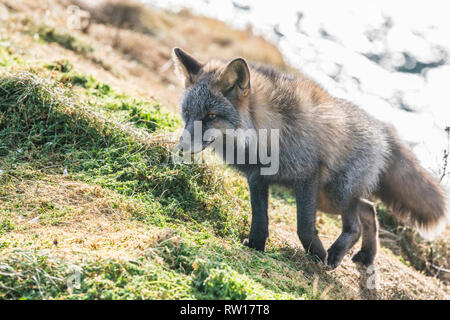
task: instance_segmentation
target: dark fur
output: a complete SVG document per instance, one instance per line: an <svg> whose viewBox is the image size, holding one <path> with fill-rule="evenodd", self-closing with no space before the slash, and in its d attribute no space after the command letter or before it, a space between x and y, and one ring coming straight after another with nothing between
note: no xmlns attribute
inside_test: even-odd
<svg viewBox="0 0 450 320"><path fill-rule="evenodd" d="M430 229L445 220L445 196L438 182L420 166L411 151L400 140L392 127L372 117L362 110L349 102L333 98L314 82L301 75L296 76L284 74L267 66L247 65L243 59L235 59L227 65L219 62L204 64L192 61L192 57L179 49L175 49L175 61L178 71L185 81L186 90L182 103L183 117L186 123L186 130L190 130L194 120L203 121L205 128L233 128L280 129L280 164L278 173L270 176L260 175L260 165L236 165L237 169L245 174L249 184L252 208L252 222L249 238L244 244L263 251L268 234L268 189L271 184L278 183L293 188L297 201L297 222L299 238L305 249L333 268L339 265L345 254L363 234L362 247L353 260L368 265L373 263L377 249L377 233L376 212L373 204L364 199L376 195L393 208L402 218L406 218L424 229ZM317 209L330 213L342 215L343 231L336 241L326 252L318 236L315 223ZM207 120L207 115L213 111L218 117L212 121Z"/></svg>

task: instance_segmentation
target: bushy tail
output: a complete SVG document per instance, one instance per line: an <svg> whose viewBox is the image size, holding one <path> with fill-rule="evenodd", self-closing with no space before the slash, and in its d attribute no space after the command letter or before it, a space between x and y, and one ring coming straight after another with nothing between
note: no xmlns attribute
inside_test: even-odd
<svg viewBox="0 0 450 320"><path fill-rule="evenodd" d="M377 195L394 213L396 217L405 222L415 225L421 235L426 239L431 240L441 233L445 228L448 222L447 203L447 197L438 180L422 167L413 153L397 136L395 130L389 128L391 152L387 167L381 179Z"/></svg>

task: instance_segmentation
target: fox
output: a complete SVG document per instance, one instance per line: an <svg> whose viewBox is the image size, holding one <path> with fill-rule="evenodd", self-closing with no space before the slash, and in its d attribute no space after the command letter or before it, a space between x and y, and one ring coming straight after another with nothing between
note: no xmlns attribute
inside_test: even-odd
<svg viewBox="0 0 450 320"><path fill-rule="evenodd" d="M190 138L181 137L178 146L182 152L190 154L200 152L211 144L211 139L204 139L202 135L194 135L194 123L199 122L202 126L201 133L214 128L217 133L215 138L226 136L229 129L278 130L278 170L271 174L261 174L261 168L267 165L257 159L254 163L235 163L231 164L247 178L251 205L251 222L249 236L243 241L243 245L264 252L269 233L268 202L270 186L276 184L290 188L296 199L297 233L304 250L332 270L338 267L346 254L361 237L361 248L352 258L353 262L367 266L373 265L379 247L377 213L374 201L379 200L385 204L400 221L414 225L423 237L430 240L444 230L448 222L447 195L437 179L420 165L419 161L407 144L400 139L396 130L392 125L379 120L351 102L332 96L318 84L300 72L289 73L267 65L253 63L239 57L227 62L216 60L202 62L180 48L174 48L172 53L175 71L183 83L184 91L180 104L182 117L185 124L184 130ZM340 215L342 222L342 231L334 243L326 251L320 239L316 227L316 211ZM248 144L235 145L245 153Z"/></svg>

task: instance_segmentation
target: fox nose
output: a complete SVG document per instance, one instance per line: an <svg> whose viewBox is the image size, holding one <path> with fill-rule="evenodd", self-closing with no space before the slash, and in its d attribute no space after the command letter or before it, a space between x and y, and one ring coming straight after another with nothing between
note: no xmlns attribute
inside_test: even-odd
<svg viewBox="0 0 450 320"><path fill-rule="evenodd" d="M182 135L179 140L179 142L177 146L177 149L183 151L181 152L185 152L189 150L190 148L189 149L189 144L186 140L185 138L184 140Z"/></svg>

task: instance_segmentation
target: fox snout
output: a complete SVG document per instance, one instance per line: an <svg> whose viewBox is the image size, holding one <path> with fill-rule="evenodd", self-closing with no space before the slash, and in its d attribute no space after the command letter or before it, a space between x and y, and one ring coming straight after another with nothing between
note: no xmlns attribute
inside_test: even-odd
<svg viewBox="0 0 450 320"><path fill-rule="evenodd" d="M201 130L195 130L195 128L191 128L191 126L187 125L179 139L179 142L177 148L184 153L189 153L193 154L198 153L202 151L215 141L216 136L220 132L216 132L219 130L208 130L203 134Z"/></svg>
<svg viewBox="0 0 450 320"><path fill-rule="evenodd" d="M203 151L206 147L203 142L199 143L197 142L193 139L186 138L186 136L182 135L179 140L179 142L177 148L183 152L184 153L189 153L194 154Z"/></svg>

